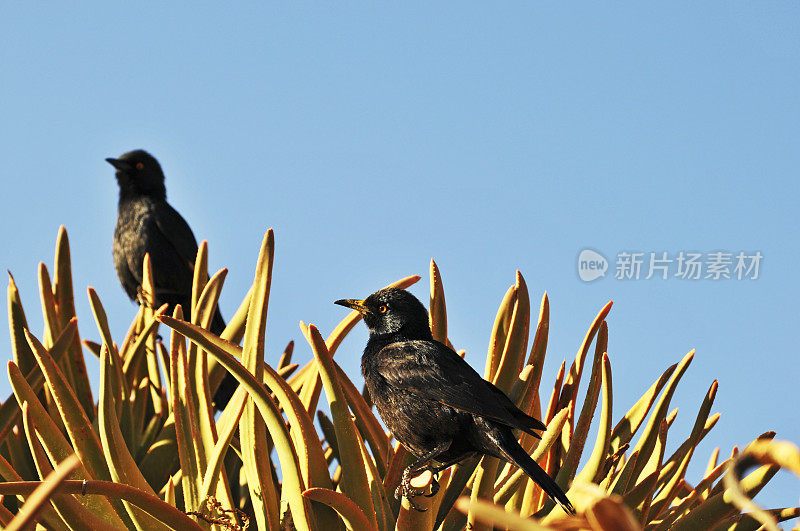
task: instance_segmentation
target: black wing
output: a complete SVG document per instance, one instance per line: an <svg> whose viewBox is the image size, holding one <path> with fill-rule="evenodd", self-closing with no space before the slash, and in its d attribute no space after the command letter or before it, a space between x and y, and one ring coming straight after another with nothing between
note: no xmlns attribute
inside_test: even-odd
<svg viewBox="0 0 800 531"><path fill-rule="evenodd" d="M158 303L183 304L185 312L189 311L188 305L191 294L194 261L196 257L197 244L191 229L179 213L166 202L162 202L150 210L151 219L145 232L145 251L150 254L154 274ZM132 272L139 271L137 277L141 283L141 264L129 264Z"/></svg>
<svg viewBox="0 0 800 531"><path fill-rule="evenodd" d="M181 259L185 262L187 267L192 271L198 248L194 234L188 224L180 214L169 203L165 202L154 211L157 227L177 252Z"/></svg>
<svg viewBox="0 0 800 531"><path fill-rule="evenodd" d="M377 371L387 380L389 384L426 399L433 400L459 410L490 419L513 428L535 435L531 430L545 430L544 424L520 411L503 392L481 377L472 367L450 348L438 342L417 340L392 343L383 348L377 355Z"/></svg>

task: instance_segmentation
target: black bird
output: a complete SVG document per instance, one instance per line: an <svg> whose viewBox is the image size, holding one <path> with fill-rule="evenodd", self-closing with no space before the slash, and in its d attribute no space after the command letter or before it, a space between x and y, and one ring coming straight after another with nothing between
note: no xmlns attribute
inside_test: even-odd
<svg viewBox="0 0 800 531"><path fill-rule="evenodd" d="M410 486L410 479L426 469L436 473L468 457L478 454L489 455L517 465L567 512L574 513L574 508L561 488L525 451L517 441L514 430L520 430L538 437L534 430L544 430L546 425L519 410L502 391L484 379L452 349L432 338L427 311L420 301L407 291L398 289L382 289L363 300L345 299L334 303L359 311L371 334L361 360L362 371L370 397L389 431L418 459L404 471L401 485L395 493L395 497L406 496L413 507L419 509L412 500L417 494ZM433 483L433 494L438 490L438 483Z"/></svg>
<svg viewBox="0 0 800 531"><path fill-rule="evenodd" d="M116 177L120 190L117 221L113 241L113 254L116 271L121 284L131 300L137 300L141 287L144 256L149 252L155 280L155 299L157 307L167 303L171 313L175 305L180 304L185 312L190 312L194 262L198 247L193 232L185 220L166 200L165 178L161 167L157 160L144 150L133 150L119 157L106 159L116 170ZM215 405L221 409L226 405L237 386L235 378L228 374L214 396ZM210 325L211 332L219 334L224 330L225 324L218 307Z"/></svg>

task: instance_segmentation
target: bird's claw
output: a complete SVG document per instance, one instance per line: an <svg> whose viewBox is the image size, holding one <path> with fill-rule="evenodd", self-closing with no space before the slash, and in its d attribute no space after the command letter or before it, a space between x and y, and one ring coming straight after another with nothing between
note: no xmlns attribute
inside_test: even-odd
<svg viewBox="0 0 800 531"><path fill-rule="evenodd" d="M420 494L411 485L411 479L408 474L404 474L400 485L395 489L395 498L400 499L404 496L408 501L409 505L415 510L419 512L426 512L428 508L421 507L412 499ZM437 485L437 491L438 489L438 483Z"/></svg>
<svg viewBox="0 0 800 531"><path fill-rule="evenodd" d="M440 486L436 478L432 477L430 485L431 486L430 491L430 493L426 494L424 494L425 497L429 497L429 498L434 496L438 493Z"/></svg>

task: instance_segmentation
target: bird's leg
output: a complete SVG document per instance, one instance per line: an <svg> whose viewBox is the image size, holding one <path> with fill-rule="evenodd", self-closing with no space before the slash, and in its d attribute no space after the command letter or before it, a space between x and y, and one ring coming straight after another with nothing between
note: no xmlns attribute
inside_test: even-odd
<svg viewBox="0 0 800 531"><path fill-rule="evenodd" d="M140 305L150 309L154 309L153 308L148 301L149 292L145 291L142 286L137 286L137 301Z"/></svg>
<svg viewBox="0 0 800 531"><path fill-rule="evenodd" d="M424 496L429 497L435 496L438 492L440 487L437 476L440 472L461 461L466 457L463 455L450 460L439 463L437 466L431 465L427 468L434 474L431 485L431 492L428 494L424 494Z"/></svg>
<svg viewBox="0 0 800 531"><path fill-rule="evenodd" d="M407 498L412 508L420 512L428 510L421 507L414 502L413 498L419 494L411 485L411 478L425 470L432 470L431 460L448 449L450 445L450 441L446 441L441 443L420 457L413 463L404 470L401 483L397 488L395 492L395 496L398 500L402 495ZM437 491L439 486L436 480L432 478L432 484L433 494Z"/></svg>

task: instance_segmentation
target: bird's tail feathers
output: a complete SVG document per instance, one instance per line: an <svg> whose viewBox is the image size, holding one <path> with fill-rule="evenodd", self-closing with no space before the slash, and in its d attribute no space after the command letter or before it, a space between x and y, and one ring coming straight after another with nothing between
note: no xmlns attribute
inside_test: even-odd
<svg viewBox="0 0 800 531"><path fill-rule="evenodd" d="M560 486L529 456L519 444L514 437L509 435L505 437L504 443L500 448L506 460L510 461L520 468L555 501L559 504L566 513L571 514L575 514L575 509Z"/></svg>

